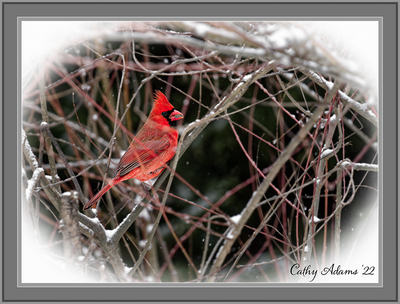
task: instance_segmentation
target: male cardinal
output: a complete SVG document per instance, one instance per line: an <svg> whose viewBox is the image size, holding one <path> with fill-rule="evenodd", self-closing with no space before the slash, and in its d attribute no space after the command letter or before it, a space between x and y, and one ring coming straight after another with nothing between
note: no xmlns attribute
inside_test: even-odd
<svg viewBox="0 0 400 304"><path fill-rule="evenodd" d="M165 164L174 157L177 145L178 133L172 126L176 126L176 121L183 118L183 114L176 110L174 108L160 91L156 91L155 96L155 102L147 120L130 145L128 149L122 157L118 165L113 179L103 188L84 206L83 210L96 207L98 200L113 186L125 180L133 178L143 182L154 178L160 174L165 168Z"/></svg>

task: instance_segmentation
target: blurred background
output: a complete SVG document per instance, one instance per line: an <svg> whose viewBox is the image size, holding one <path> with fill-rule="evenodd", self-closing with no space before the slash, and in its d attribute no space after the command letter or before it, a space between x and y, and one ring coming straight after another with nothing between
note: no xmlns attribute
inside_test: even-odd
<svg viewBox="0 0 400 304"><path fill-rule="evenodd" d="M49 265L68 266L81 281L200 282L297 282L305 279L291 273L292 265L311 266L320 270L333 264L361 270L360 265L353 266L366 247L371 253L371 266L376 267L378 219L377 169L378 159L376 87L368 85L376 75L363 75L356 56L352 55L345 43L332 38L323 30L316 33L314 24L282 22L82 22L61 25L69 31L56 33L45 54L37 55L25 49L33 44L23 39L23 82L23 155L24 224L30 232L34 231L33 246L50 257ZM95 230L101 225L110 233L131 215L143 197L143 186L134 179L120 184L103 197L96 214L82 215L83 197L88 199L99 191L105 178L112 177L118 161L146 119L152 107L155 90L163 92L176 109L185 115L176 127L188 147L180 156L159 225L148 249L144 248L156 219L168 179L162 183L156 199L146 205L117 241L113 252ZM78 234L66 238L66 221L61 210L62 198L74 205L71 218ZM279 163L279 158L312 118L314 123L284 163ZM275 165L280 169L264 192L260 186ZM340 83L340 90L329 103L324 104L333 82ZM30 24L24 24L23 38L29 36ZM314 115L323 104L327 107L318 118ZM43 190L47 180L53 196ZM53 139L44 131L43 120ZM143 252L144 262L136 264ZM135 265L139 268L133 273L129 272ZM27 269L26 280L32 279ZM41 27L52 27L44 22Z"/></svg>

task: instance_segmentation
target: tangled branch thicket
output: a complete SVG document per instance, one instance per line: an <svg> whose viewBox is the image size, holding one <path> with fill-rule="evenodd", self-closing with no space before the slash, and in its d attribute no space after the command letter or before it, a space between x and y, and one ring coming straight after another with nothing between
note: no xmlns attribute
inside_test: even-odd
<svg viewBox="0 0 400 304"><path fill-rule="evenodd" d="M298 281L289 271L292 264L323 266L331 262L342 263L352 258L353 247L365 237L363 227L376 224L377 196L377 111L370 101L374 99L343 50L336 49L297 24L273 22L121 22L111 32L109 23L99 23L97 28L85 28L79 40L49 55L24 83L22 149L25 196L23 204L24 219L48 254L87 281L116 282L181 282ZM97 211L82 212L82 207L112 175L118 161L145 120L152 106L155 89L161 90L185 117L177 126L180 136L177 152L168 169L152 185L154 196L145 195L141 184L134 180L119 184L104 196Z"/></svg>

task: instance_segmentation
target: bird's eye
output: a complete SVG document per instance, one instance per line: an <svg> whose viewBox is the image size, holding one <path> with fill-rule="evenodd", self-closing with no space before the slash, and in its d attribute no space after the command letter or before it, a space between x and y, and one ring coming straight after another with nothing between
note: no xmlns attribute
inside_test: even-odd
<svg viewBox="0 0 400 304"><path fill-rule="evenodd" d="M162 116L167 117L168 116L168 112L164 112L166 111L162 112Z"/></svg>

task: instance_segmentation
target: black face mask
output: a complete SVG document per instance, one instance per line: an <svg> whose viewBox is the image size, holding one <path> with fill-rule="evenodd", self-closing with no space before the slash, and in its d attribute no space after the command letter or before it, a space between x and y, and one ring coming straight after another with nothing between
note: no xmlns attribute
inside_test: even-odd
<svg viewBox="0 0 400 304"><path fill-rule="evenodd" d="M177 125L177 121L171 121L170 116L175 109L173 107L171 110L162 112L162 116L165 117L170 125L171 126L175 126Z"/></svg>

